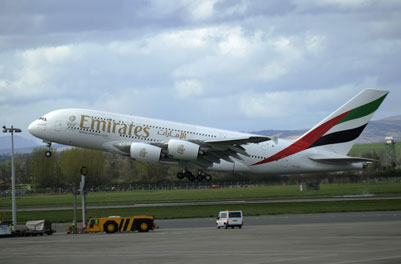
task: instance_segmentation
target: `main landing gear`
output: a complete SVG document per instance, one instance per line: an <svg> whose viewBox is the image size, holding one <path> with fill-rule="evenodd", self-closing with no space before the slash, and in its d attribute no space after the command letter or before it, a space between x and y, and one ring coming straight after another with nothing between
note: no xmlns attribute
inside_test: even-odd
<svg viewBox="0 0 401 264"><path fill-rule="evenodd" d="M211 175L210 175L206 173L201 170L199 170L197 176L195 177L192 173L191 171L184 169L183 172L178 172L176 176L177 176L177 178L181 180L186 177L189 181L193 181L192 182L196 180L201 181L205 180L207 181L211 181L212 178Z"/></svg>
<svg viewBox="0 0 401 264"><path fill-rule="evenodd" d="M44 142L47 143L47 148L49 149L45 152L45 156L48 158L50 158L52 156L52 152L50 150L51 144L53 143L49 142Z"/></svg>

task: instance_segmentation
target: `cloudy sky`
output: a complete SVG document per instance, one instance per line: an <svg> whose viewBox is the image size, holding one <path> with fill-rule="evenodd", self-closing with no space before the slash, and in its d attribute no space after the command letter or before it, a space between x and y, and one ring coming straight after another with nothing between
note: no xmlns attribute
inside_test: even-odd
<svg viewBox="0 0 401 264"><path fill-rule="evenodd" d="M313 0L241 1L219 0L136 1L110 0L66 1L42 0L2 0L0 10L0 124L8 126L12 124L25 130L24 136L30 138L26 130L30 122L50 111L61 108L80 107L189 123L240 131L253 131L265 129L298 129L311 127L364 88L376 88L390 90L390 95L376 114L375 119L401 114L401 0Z"/></svg>

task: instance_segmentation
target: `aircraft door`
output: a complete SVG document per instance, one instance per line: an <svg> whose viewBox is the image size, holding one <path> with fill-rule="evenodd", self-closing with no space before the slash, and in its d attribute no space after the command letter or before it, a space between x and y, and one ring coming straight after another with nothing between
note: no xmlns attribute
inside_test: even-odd
<svg viewBox="0 0 401 264"><path fill-rule="evenodd" d="M55 122L55 130L56 132L60 132L62 128L62 122L58 120L58 121Z"/></svg>

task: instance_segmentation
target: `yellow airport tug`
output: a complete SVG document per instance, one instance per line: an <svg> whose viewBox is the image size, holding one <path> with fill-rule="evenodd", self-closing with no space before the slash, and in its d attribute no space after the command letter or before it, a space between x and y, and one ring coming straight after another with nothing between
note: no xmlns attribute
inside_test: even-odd
<svg viewBox="0 0 401 264"><path fill-rule="evenodd" d="M123 232L132 232L136 231L141 232L147 232L150 230L154 230L156 227L153 216L136 216L128 217L112 216L107 217L93 217L89 218L88 224L86 230L88 232L104 232L108 233Z"/></svg>

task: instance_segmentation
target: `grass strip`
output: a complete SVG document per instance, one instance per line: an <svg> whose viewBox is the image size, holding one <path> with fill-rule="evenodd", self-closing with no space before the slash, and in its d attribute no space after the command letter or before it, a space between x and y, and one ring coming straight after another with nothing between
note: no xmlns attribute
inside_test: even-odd
<svg viewBox="0 0 401 264"><path fill-rule="evenodd" d="M373 200L339 201L307 202L300 202L253 204L241 204L235 205L231 204L223 205L210 205L155 207L125 208L101 209L91 209L87 210L87 216L103 216L118 215L123 216L146 215L152 215L159 219L196 218L215 217L220 210L242 210L245 216L288 214L322 213L337 212L383 211L396 211L401 210L401 200L392 200ZM63 210L61 211L28 211L18 212L17 218L19 224L23 224L28 220L48 219L55 223L58 222L64 223L73 221L73 210ZM0 212L0 219L5 220L11 220L11 212ZM82 211L78 210L78 219Z"/></svg>
<svg viewBox="0 0 401 264"><path fill-rule="evenodd" d="M89 192L87 196L87 204L94 205L147 203L170 202L212 201L247 200L256 200L286 198L315 198L351 195L363 195L370 194L379 196L384 195L401 195L401 183L366 183L364 184L321 184L321 189L317 191L301 192L298 186L294 185L288 186L266 186L243 188L205 189L185 190L158 190L146 191L142 190L132 191L106 192ZM17 207L22 208L50 206L71 206L73 203L73 194L41 194L39 195L17 196ZM11 198L0 198L0 208L11 208ZM80 195L77 202L80 203Z"/></svg>

